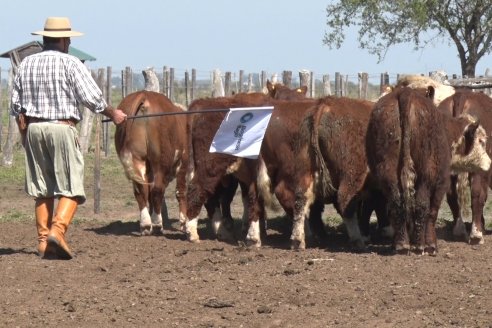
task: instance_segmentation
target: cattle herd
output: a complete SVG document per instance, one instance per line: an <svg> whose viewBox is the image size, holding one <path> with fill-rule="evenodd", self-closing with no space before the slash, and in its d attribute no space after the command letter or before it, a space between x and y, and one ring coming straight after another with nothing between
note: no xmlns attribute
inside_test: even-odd
<svg viewBox="0 0 492 328"><path fill-rule="evenodd" d="M437 244L435 227L439 209L445 196L453 215L454 225L453 234L474 244L483 243L484 223L483 211L488 189L492 185L491 172L492 144L486 140L492 132L492 99L485 94L441 84L422 76L408 76L399 80L397 84L375 102L332 96L319 99L305 98L306 88L293 89L267 82L268 93L241 93L228 97L197 99L190 104L185 115L180 115L183 110L161 94L148 91L139 91L125 97L118 107L131 116L147 115L140 119L130 119L116 129L115 141L118 154L127 176L131 181L140 212L140 227L142 235L162 232L163 225L161 211L165 188L176 178L176 197L179 204L179 219L182 230L191 242L199 242L198 221L203 205L217 239L231 241L234 237L230 206L236 189L240 188L244 207L242 237L248 246L259 247L266 235L266 208L279 203L292 222L291 245L292 249L304 249L310 233L317 238L327 238L322 216L325 205L332 204L343 219L350 243L357 249L364 248L369 239L370 216L375 212L379 233L392 236L394 253L437 254ZM242 158L209 151L212 140L226 113L210 110L261 106L274 106L258 159ZM471 198L472 227L468 234L462 218L470 207Z"/></svg>

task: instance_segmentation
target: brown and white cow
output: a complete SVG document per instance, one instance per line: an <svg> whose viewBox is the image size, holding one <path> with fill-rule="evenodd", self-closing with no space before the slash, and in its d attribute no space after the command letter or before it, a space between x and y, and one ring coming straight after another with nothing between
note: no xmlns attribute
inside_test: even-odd
<svg viewBox="0 0 492 328"><path fill-rule="evenodd" d="M138 91L125 97L118 106L129 116L137 116L136 119L130 119L116 128L115 139L116 150L128 178L132 181L134 193L140 212L140 228L142 235L162 232L163 226L161 210L164 199L164 192L169 183L176 177L176 195L179 205L179 219L184 224L186 211L186 177L188 166L187 137L186 128L186 115L167 115L138 118L142 115L157 115L172 112L183 112L166 97L159 93L148 91Z"/></svg>
<svg viewBox="0 0 492 328"><path fill-rule="evenodd" d="M437 250L435 227L438 212L443 198L449 187L450 169L457 171L476 171L489 169L491 161L485 150L486 131L469 116L454 118L437 111L432 101L435 88L421 89L413 89L405 87L397 87L393 92L382 97L377 103L371 115L367 132L366 147L369 165L371 172L388 202L388 214L395 231L394 247L397 252L406 253L412 248L419 253L435 254Z"/></svg>
<svg viewBox="0 0 492 328"><path fill-rule="evenodd" d="M297 185L294 218L294 225L291 240L301 248L304 248L304 222L310 206L317 202L332 203L344 220L350 240L358 249L364 247L365 241L361 233L358 220L363 210L368 222L371 211L376 210L380 226L385 226L384 221L385 215L384 206L377 206L381 200L372 193L365 151L365 139L368 122L374 103L368 101L346 98L327 97L319 100L317 104L310 109L302 123L300 141L296 150L295 181Z"/></svg>
<svg viewBox="0 0 492 328"><path fill-rule="evenodd" d="M273 83L267 80L266 86L268 91L268 95L274 99L283 100L301 100L306 98L307 88L306 86L300 86L302 87L292 89L280 83Z"/></svg>
<svg viewBox="0 0 492 328"><path fill-rule="evenodd" d="M223 226L223 215L219 209L220 196L218 193L224 182L231 175L241 183L247 190L246 211L250 222L256 222L263 214L264 208L258 196L256 182L257 160L242 158L220 153L210 153L209 149L216 132L225 116L226 112L201 113L201 111L213 109L225 109L241 107L254 107L267 105L274 101L271 97L257 93L253 94L239 94L232 97L209 98L199 99L192 102L189 107L189 111L196 111L189 122L190 153L192 154L192 164L193 170L188 184L187 197L188 202L187 219L185 230L190 241L199 241L197 225L202 206L206 205L209 217L212 219L214 232L220 239L230 239L232 226Z"/></svg>
<svg viewBox="0 0 492 328"><path fill-rule="evenodd" d="M448 203L453 215L454 223L453 234L458 237L465 237L471 244L480 244L484 242L483 234L484 232L484 220L483 211L487 196L489 185L492 181L492 168L486 172L480 172L456 174L452 174L451 181L451 189L447 196ZM488 96L482 93L470 91L466 89L457 89L454 95L443 100L438 108L442 112L454 117L464 114L469 114L476 118L484 128L488 136L492 135L492 99ZM469 185L470 187L472 218L472 225L470 234L467 233L463 220L463 210L466 214L466 209L469 205L464 203L468 198L464 196ZM487 153L492 157L492 143L487 142Z"/></svg>

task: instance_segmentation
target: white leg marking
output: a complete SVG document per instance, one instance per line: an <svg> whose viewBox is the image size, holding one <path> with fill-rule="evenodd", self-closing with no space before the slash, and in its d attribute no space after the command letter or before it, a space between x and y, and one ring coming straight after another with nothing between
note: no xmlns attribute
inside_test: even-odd
<svg viewBox="0 0 492 328"><path fill-rule="evenodd" d="M160 213L153 213L151 217L152 225L152 230L155 232L159 232L163 233L163 225L162 214Z"/></svg>
<svg viewBox="0 0 492 328"><path fill-rule="evenodd" d="M180 212L179 215L179 229L183 232L187 231L186 230L187 217L186 216L184 213Z"/></svg>
<svg viewBox="0 0 492 328"><path fill-rule="evenodd" d="M197 217L188 221L185 226L186 232L185 230L188 240L192 242L198 242L200 241L199 236L197 231L198 221L198 217Z"/></svg>
<svg viewBox="0 0 492 328"><path fill-rule="evenodd" d="M147 207L145 207L141 210L140 215L140 230L142 235L150 235L152 232L152 222L151 217L149 213L149 211Z"/></svg>
<svg viewBox="0 0 492 328"><path fill-rule="evenodd" d="M470 235L470 241L471 239L476 240L478 240L478 244L484 244L484 242L483 233L477 229L477 228L474 222L472 225Z"/></svg>
<svg viewBox="0 0 492 328"><path fill-rule="evenodd" d="M250 246L260 247L261 245L260 230L259 221L253 221L249 227L246 239L247 244Z"/></svg>

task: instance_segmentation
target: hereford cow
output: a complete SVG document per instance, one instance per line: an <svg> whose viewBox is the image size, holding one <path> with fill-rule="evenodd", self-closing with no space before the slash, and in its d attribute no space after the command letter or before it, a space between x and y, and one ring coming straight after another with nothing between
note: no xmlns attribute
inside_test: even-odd
<svg viewBox="0 0 492 328"><path fill-rule="evenodd" d="M225 109L241 107L255 107L267 105L274 101L271 97L261 94L239 94L232 97L198 99L192 102L189 107L189 111L196 111L189 122L190 153L192 154L192 161L191 165L193 169L188 186L187 195L188 204L187 213L187 220L185 230L189 241L199 241L197 226L199 216L202 206L206 204L208 215L212 220L214 232L220 239L228 239L232 237L232 225L223 225L223 215L219 209L220 196L217 195L225 179L231 175L241 183L247 191L247 198L246 203L248 220L256 222L263 214L264 209L258 197L256 186L256 172L257 160L241 158L221 153L210 153L209 149L216 132L225 116L226 112L203 113L199 112L208 109Z"/></svg>
<svg viewBox="0 0 492 328"><path fill-rule="evenodd" d="M172 115L138 118L142 115L156 115L173 112L183 112L166 97L159 93L148 91L139 91L129 95L122 100L118 107L124 111L128 116L137 116L136 119L130 119L116 128L115 141L116 150L128 178L132 181L134 193L140 212L140 228L142 235L148 235L152 233L162 233L163 225L161 212L165 189L172 180L176 177L176 195L179 205L179 219L184 224L186 209L186 201L185 196L188 161L186 123L186 115Z"/></svg>
<svg viewBox="0 0 492 328"><path fill-rule="evenodd" d="M444 115L437 110L432 101L435 88L421 89L413 89L405 87L397 87L394 91L380 99L375 106L370 119L367 133L366 146L368 157L368 162L371 172L388 202L388 214L395 231L394 250L400 253L407 253L411 248L420 253L435 254L437 250L435 227L438 211L443 198L449 187L450 168L456 171L470 171L489 170L491 160L485 149L486 131L469 116L454 118Z"/></svg>
<svg viewBox="0 0 492 328"><path fill-rule="evenodd" d="M300 248L304 247L304 220L307 215L309 207L316 202L333 203L338 212L342 217L346 226L350 241L358 248L364 248L365 240L361 233L358 220L362 211L366 217L365 233L368 233L368 220L372 211L376 210L381 228L388 225L384 223L385 215L383 198L375 197L371 190L371 182L369 177L365 149L365 138L367 126L374 103L368 101L345 98L327 97L319 100L317 104L309 110L302 123L300 137L295 156L295 167L296 199L294 215L294 225L291 238Z"/></svg>
<svg viewBox="0 0 492 328"><path fill-rule="evenodd" d="M463 236L473 244L482 244L484 241L483 235L484 231L484 220L483 211L487 196L489 185L492 181L492 169L486 172L482 172L455 174L451 175L451 188L447 196L448 203L453 215L454 223L453 234L458 237ZM488 96L482 93L474 92L464 89L458 89L454 95L443 100L437 109L451 116L456 117L464 113L469 114L478 119L480 123L484 128L489 136L492 134L492 99ZM468 205L463 202L468 198L464 196L470 184L471 190L472 227L470 234L467 233L463 221L463 211L465 214ZM489 141L487 144L487 153L492 157L492 145Z"/></svg>
<svg viewBox="0 0 492 328"><path fill-rule="evenodd" d="M306 86L302 86L298 88L292 89L280 83L276 83L274 84L267 80L266 87L267 85L268 95L274 99L283 100L301 100L306 98L307 88Z"/></svg>

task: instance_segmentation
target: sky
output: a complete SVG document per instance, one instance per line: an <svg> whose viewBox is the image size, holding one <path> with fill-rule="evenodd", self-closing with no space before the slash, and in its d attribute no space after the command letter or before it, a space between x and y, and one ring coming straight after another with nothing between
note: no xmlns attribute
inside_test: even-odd
<svg viewBox="0 0 492 328"><path fill-rule="evenodd" d="M269 75L289 70L294 73L304 69L312 71L317 75L340 73L356 76L358 72L366 72L375 77L386 71L389 75L416 73L426 74L435 70L443 70L450 74L461 74L460 64L454 45L442 43L421 51L414 51L410 44L389 49L385 59L379 63L377 56L368 54L366 50L359 49L355 29L349 32L342 47L337 50L329 49L322 41L326 28L326 7L330 0L144 0L135 1L123 0L114 1L96 0L75 1L59 0L2 0L0 7L0 54L33 40L41 40L41 36L32 36L31 32L43 29L45 19L49 16L65 16L70 18L72 29L83 32L84 36L72 38L72 46L94 56L97 60L87 64L92 68L112 66L114 72L128 66L136 70L153 67L160 72L163 66L173 67L178 72L196 69L198 74L215 70L255 72L266 71ZM491 58L487 55L477 65L477 75L483 74L488 67ZM1 58L0 66L3 70L10 65L9 60Z"/></svg>

